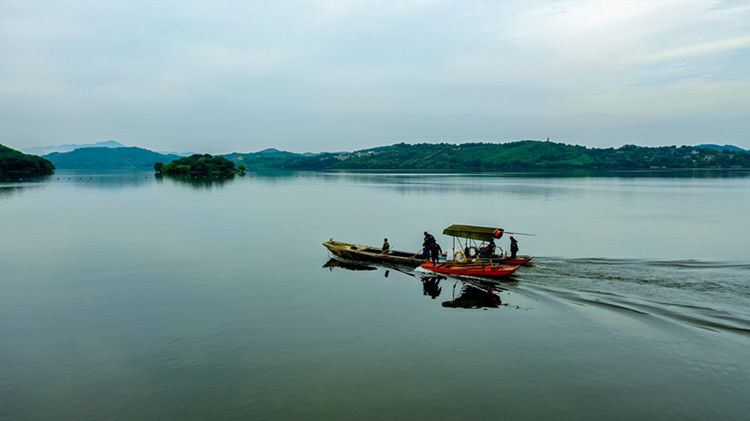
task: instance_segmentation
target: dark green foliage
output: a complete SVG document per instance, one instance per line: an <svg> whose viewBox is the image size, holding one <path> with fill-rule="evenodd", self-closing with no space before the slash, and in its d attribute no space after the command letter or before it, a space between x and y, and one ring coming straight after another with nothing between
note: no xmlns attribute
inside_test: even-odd
<svg viewBox="0 0 750 421"><path fill-rule="evenodd" d="M256 170L282 167L284 163L292 159L304 156L290 152L280 151L274 148L252 153L234 153L223 156L237 165L243 164L246 170L249 169Z"/></svg>
<svg viewBox="0 0 750 421"><path fill-rule="evenodd" d="M41 175L48 175L54 173L55 167L49 160L33 155L28 155L8 147L0 145L0 173L6 173L17 172Z"/></svg>
<svg viewBox="0 0 750 421"><path fill-rule="evenodd" d="M235 166L233 162L221 156L213 156L209 154L195 154L191 156L178 159L168 164L164 165L161 169L161 173L174 175L181 174L198 173L202 174L225 173L230 173L235 171Z"/></svg>
<svg viewBox="0 0 750 421"><path fill-rule="evenodd" d="M746 151L715 150L688 146L644 147L626 145L617 149L600 149L560 143L535 141L521 141L501 144L488 143L442 144L409 144L403 143L351 153L337 154L323 154L312 157L296 157L283 162L283 168L316 170L323 169L349 169L442 170L496 171L501 170L582 169L620 169L683 168L750 168L750 153Z"/></svg>
<svg viewBox="0 0 750 421"><path fill-rule="evenodd" d="M732 152L747 152L747 151L741 148L731 145L726 145L706 144L702 144L695 147L699 148L712 149L716 150Z"/></svg>
<svg viewBox="0 0 750 421"><path fill-rule="evenodd" d="M180 158L176 155L166 155L136 147L111 148L99 147L93 147L89 148L80 148L71 152L63 153L52 153L45 156L59 168L63 169L124 168L153 168L156 163L161 161Z"/></svg>

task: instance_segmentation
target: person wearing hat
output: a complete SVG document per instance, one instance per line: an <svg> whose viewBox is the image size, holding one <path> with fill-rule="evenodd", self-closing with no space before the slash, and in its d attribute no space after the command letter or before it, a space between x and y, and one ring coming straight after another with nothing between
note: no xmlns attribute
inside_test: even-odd
<svg viewBox="0 0 750 421"><path fill-rule="evenodd" d="M517 255L518 249L518 244L516 239L512 236L510 236L510 243L511 259L515 259Z"/></svg>

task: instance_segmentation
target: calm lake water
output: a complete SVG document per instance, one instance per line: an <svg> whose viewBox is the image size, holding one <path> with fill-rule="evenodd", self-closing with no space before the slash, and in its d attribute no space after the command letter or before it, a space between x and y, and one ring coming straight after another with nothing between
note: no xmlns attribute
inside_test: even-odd
<svg viewBox="0 0 750 421"><path fill-rule="evenodd" d="M238 419L251 420L514 419L621 420L644 419L747 419L750 408L750 174L739 172L583 175L507 174L423 174L283 173L249 174L218 182L160 179L149 173L60 173L40 180L5 180L0 187L0 420L67 420ZM495 226L535 236L518 236L522 253L535 256L533 266L523 267L507 283L473 283L381 267L352 267L332 261L321 243L329 239L379 246L385 236L396 249L418 252L424 230L433 233L445 250L452 242L441 231L452 223ZM507 250L507 237L497 244Z"/></svg>

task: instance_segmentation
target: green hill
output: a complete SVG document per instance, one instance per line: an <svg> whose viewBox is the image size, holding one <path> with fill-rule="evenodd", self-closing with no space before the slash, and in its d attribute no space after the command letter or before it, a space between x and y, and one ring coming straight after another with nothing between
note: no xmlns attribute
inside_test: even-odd
<svg viewBox="0 0 750 421"><path fill-rule="evenodd" d="M305 170L432 170L465 171L506 171L560 169L594 169L617 170L669 168L750 168L750 152L737 148L715 148L711 145L648 147L626 145L619 148L592 148L561 143L526 140L506 143L422 144L408 144L404 143L352 152L324 153L315 155L301 154L270 149L252 153L234 153L221 156L239 168L243 166L248 170L282 169ZM43 156L58 168L71 169L120 169L135 168L152 169L156 162L168 162L181 159L178 155L159 153L136 147L117 148L82 148L68 153L54 153Z"/></svg>
<svg viewBox="0 0 750 421"><path fill-rule="evenodd" d="M711 149L687 146L643 147L628 145L618 148L598 149L560 143L527 140L500 144L491 143L441 144L399 144L349 153L335 154L323 154L312 157L294 157L283 163L283 168L314 170L326 169L411 170L453 170L486 171L552 169L640 169L663 168L750 168L750 153L742 151L719 151Z"/></svg>
<svg viewBox="0 0 750 421"><path fill-rule="evenodd" d="M167 155L136 147L108 148L83 148L77 149L71 152L61 153L52 153L44 156L61 169L136 169L140 168L147 169L152 169L156 162L173 160L181 158L177 155Z"/></svg>
<svg viewBox="0 0 750 421"><path fill-rule="evenodd" d="M273 148L253 153L233 153L222 156L233 162L236 166L243 165L248 169L253 170L273 168L278 168L284 165L284 163L291 159L305 156L303 155L284 151L280 151Z"/></svg>
<svg viewBox="0 0 750 421"><path fill-rule="evenodd" d="M46 159L32 155L28 155L0 144L0 173L26 173L38 175L45 175L52 174L55 169L53 163Z"/></svg>
<svg viewBox="0 0 750 421"><path fill-rule="evenodd" d="M747 152L746 150L733 145L727 145L707 144L702 144L695 147L700 148L712 149L721 151L740 152Z"/></svg>

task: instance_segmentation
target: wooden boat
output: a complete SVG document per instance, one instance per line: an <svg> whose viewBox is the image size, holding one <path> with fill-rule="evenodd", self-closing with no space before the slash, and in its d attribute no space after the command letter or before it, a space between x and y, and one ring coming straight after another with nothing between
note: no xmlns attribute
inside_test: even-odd
<svg viewBox="0 0 750 421"><path fill-rule="evenodd" d="M457 263L480 263L502 265L523 265L527 264L532 260L532 256L518 256L512 257L507 254L496 254L488 250L489 243L501 238L505 232L502 228L498 228L463 225L452 225L442 231L444 235L448 235L453 237L453 249L456 250L454 258ZM512 233L508 233L516 235L532 235L534 234Z"/></svg>
<svg viewBox="0 0 750 421"><path fill-rule="evenodd" d="M340 259L358 262L369 262L412 267L414 268L419 266L426 261L421 258L421 252L416 254L408 252L393 250L384 251L379 248L336 241L332 240L322 243L333 255Z"/></svg>
<svg viewBox="0 0 750 421"><path fill-rule="evenodd" d="M421 268L445 275L464 276L486 278L500 278L509 276L520 267L516 265L499 265L489 264L485 265L479 264L469 264L441 263L433 264L432 262L428 262L421 265Z"/></svg>

